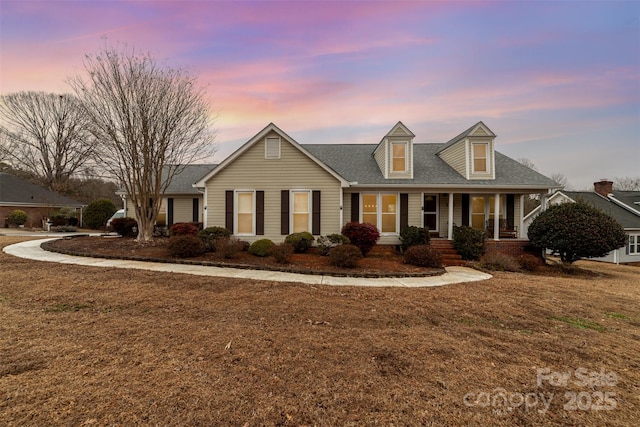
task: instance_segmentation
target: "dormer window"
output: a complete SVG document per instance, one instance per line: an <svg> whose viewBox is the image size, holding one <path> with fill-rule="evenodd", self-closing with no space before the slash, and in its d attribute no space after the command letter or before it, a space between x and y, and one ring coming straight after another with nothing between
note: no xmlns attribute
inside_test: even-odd
<svg viewBox="0 0 640 427"><path fill-rule="evenodd" d="M473 155L473 173L489 173L488 164L488 143L472 143Z"/></svg>
<svg viewBox="0 0 640 427"><path fill-rule="evenodd" d="M392 170L391 171L395 173L400 172L402 173L407 171L407 142L395 142L391 144L392 148L392 163L391 161Z"/></svg>
<svg viewBox="0 0 640 427"><path fill-rule="evenodd" d="M280 141L281 143L280 137L267 137L265 141L265 159L280 159Z"/></svg>

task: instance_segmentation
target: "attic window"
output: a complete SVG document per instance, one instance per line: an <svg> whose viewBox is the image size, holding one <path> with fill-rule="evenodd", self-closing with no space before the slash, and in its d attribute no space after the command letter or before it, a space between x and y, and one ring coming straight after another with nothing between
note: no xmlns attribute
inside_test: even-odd
<svg viewBox="0 0 640 427"><path fill-rule="evenodd" d="M280 143L281 141L279 137L267 137L265 141L265 159L280 159Z"/></svg>
<svg viewBox="0 0 640 427"><path fill-rule="evenodd" d="M392 149L392 172L407 172L407 145L406 141L401 143L391 143Z"/></svg>
<svg viewBox="0 0 640 427"><path fill-rule="evenodd" d="M476 143L472 144L473 152L473 173L485 173L489 172L488 167L488 144L484 143Z"/></svg>

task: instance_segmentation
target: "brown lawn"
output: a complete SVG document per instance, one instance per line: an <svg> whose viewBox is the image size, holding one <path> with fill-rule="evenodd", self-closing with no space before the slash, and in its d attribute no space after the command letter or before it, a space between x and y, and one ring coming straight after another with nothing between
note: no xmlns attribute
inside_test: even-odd
<svg viewBox="0 0 640 427"><path fill-rule="evenodd" d="M309 426L358 425L599 425L636 426L640 407L640 268L581 261L577 265L591 273L578 275L498 273L489 281L419 289L330 287L52 264L15 258L0 252L0 425L168 425ZM0 247L22 240L17 237L0 237Z"/></svg>

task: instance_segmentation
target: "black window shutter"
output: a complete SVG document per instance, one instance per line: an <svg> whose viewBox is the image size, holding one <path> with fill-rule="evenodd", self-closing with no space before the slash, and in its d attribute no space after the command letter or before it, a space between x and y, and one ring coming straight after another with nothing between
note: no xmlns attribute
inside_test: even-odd
<svg viewBox="0 0 640 427"><path fill-rule="evenodd" d="M515 216L514 212L515 208L515 199L514 194L507 194L506 197L506 213L507 223L510 229L514 229L514 224Z"/></svg>
<svg viewBox="0 0 640 427"><path fill-rule="evenodd" d="M289 204L290 206L289 197L289 190L281 190L281 235L289 235Z"/></svg>
<svg viewBox="0 0 640 427"><path fill-rule="evenodd" d="M321 212L321 192L318 190L314 190L312 193L312 235L321 235L320 221L321 217L320 218Z"/></svg>
<svg viewBox="0 0 640 427"><path fill-rule="evenodd" d="M234 212L233 208L234 202L234 194L233 190L227 190L225 193L225 226L229 231L234 232Z"/></svg>
<svg viewBox="0 0 640 427"><path fill-rule="evenodd" d="M351 196L351 222L359 222L359 193L352 193Z"/></svg>
<svg viewBox="0 0 640 427"><path fill-rule="evenodd" d="M469 194L462 194L462 225L467 226L469 226L469 216L470 202L470 198Z"/></svg>
<svg viewBox="0 0 640 427"><path fill-rule="evenodd" d="M408 227L408 196L410 196L406 193L401 193L400 196L400 231L407 227Z"/></svg>
<svg viewBox="0 0 640 427"><path fill-rule="evenodd" d="M256 235L264 235L264 191L256 191Z"/></svg>
<svg viewBox="0 0 640 427"><path fill-rule="evenodd" d="M197 198L193 198L192 201L192 207L193 211L192 216L192 221L195 222L199 222L199 199Z"/></svg>
<svg viewBox="0 0 640 427"><path fill-rule="evenodd" d="M174 199L172 198L168 198L167 201L167 226L169 226L173 225L174 221Z"/></svg>

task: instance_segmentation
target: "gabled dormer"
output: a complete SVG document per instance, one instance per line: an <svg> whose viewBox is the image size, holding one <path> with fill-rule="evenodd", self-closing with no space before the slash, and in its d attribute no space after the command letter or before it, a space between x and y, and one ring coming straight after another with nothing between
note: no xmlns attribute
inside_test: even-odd
<svg viewBox="0 0 640 427"><path fill-rule="evenodd" d="M494 140L496 135L481 121L446 143L443 148L438 151L437 155L441 158L462 176L469 180L490 180L495 179L495 163Z"/></svg>
<svg viewBox="0 0 640 427"><path fill-rule="evenodd" d="M402 122L398 122L383 138L374 151L373 155L385 179L413 179L413 140L415 136Z"/></svg>

